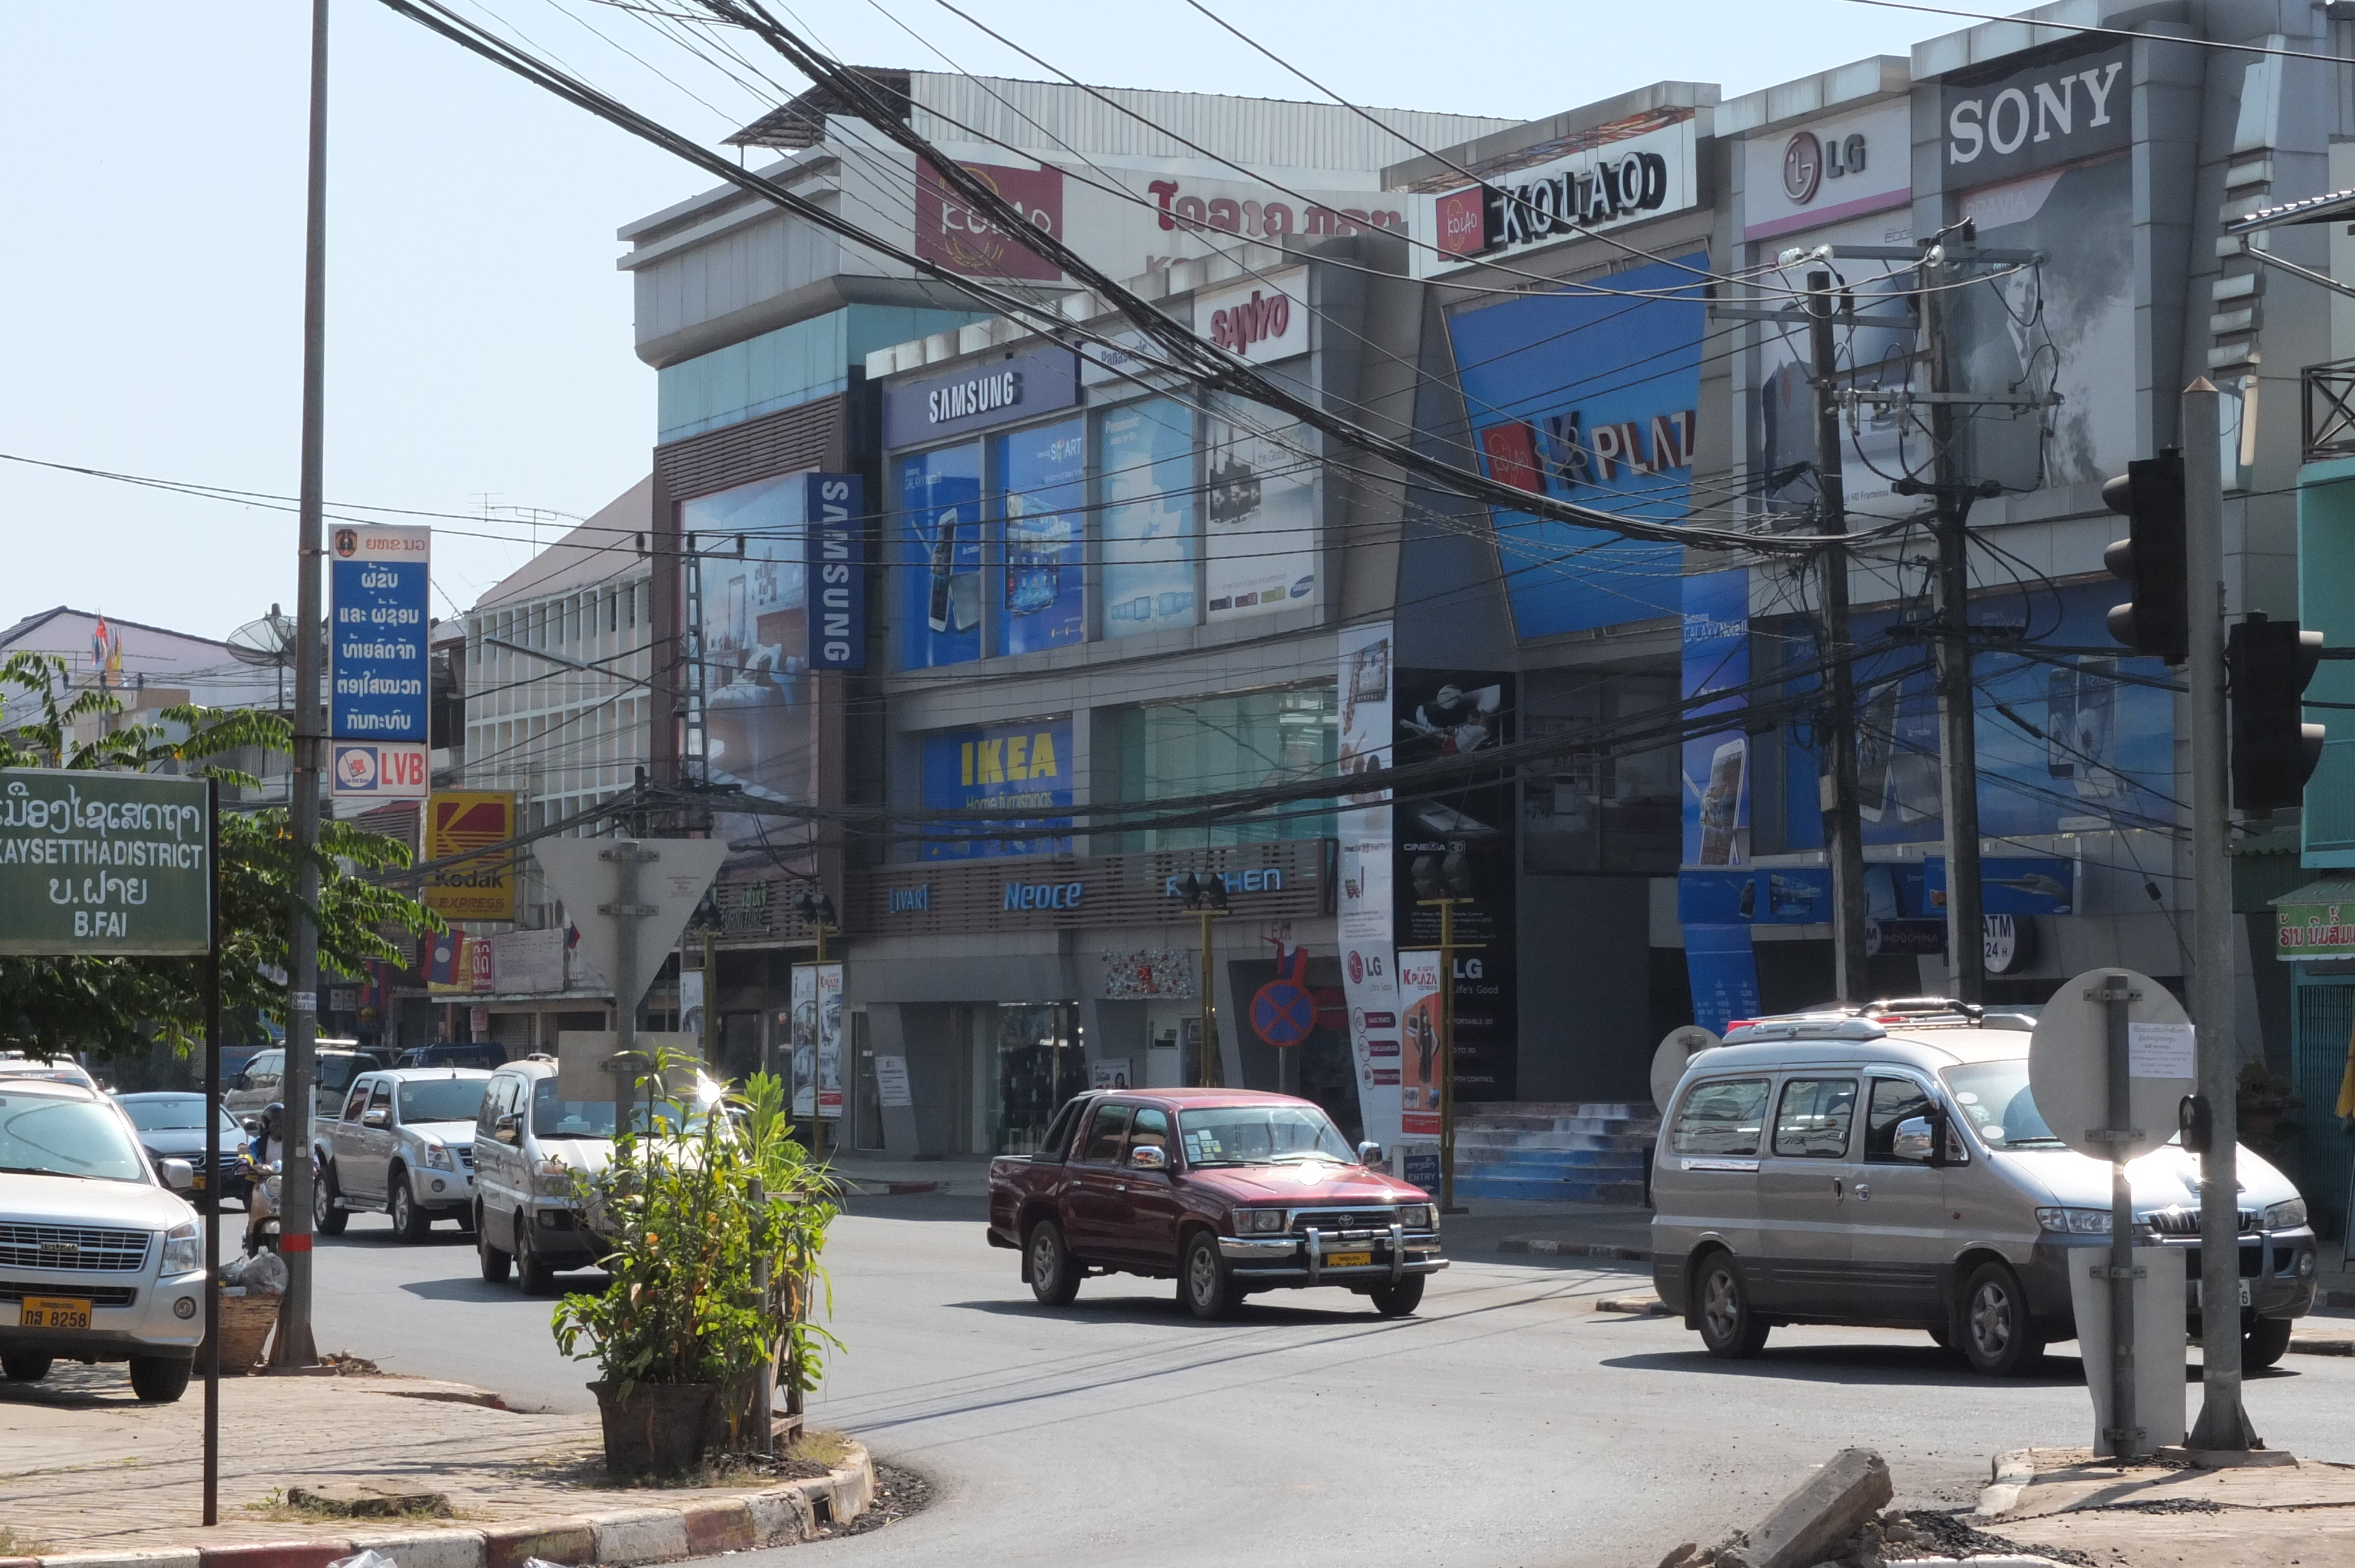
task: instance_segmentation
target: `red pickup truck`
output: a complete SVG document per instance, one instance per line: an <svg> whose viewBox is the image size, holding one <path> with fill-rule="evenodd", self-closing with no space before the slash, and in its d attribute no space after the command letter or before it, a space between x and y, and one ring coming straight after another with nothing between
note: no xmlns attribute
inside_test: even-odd
<svg viewBox="0 0 2355 1568"><path fill-rule="evenodd" d="M1427 1276L1444 1267L1434 1205L1425 1192L1370 1167L1381 1158L1378 1144L1351 1150L1325 1112L1311 1101L1274 1094L1216 1089L1167 1089L1081 1094L1060 1108L1035 1155L995 1158L990 1167L989 1244L1021 1255L1021 1277L1042 1304L1066 1305L1090 1273L1177 1279L1178 1298L1198 1319L1224 1319L1254 1291L1335 1285L1366 1295L1382 1316L1412 1315L1420 1303Z"/></svg>

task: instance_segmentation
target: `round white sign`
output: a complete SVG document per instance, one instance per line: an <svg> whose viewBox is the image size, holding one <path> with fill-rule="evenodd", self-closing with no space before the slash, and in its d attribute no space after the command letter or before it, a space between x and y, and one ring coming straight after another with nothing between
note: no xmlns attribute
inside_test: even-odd
<svg viewBox="0 0 2355 1568"><path fill-rule="evenodd" d="M1650 1072L1651 1095L1656 1107L1665 1113L1691 1055L1722 1044L1718 1034L1700 1025L1686 1025L1671 1031L1657 1047Z"/></svg>
<svg viewBox="0 0 2355 1568"><path fill-rule="evenodd" d="M2043 1007L2030 1046L2030 1082L2036 1106L2052 1134L2073 1150L2107 1161L2115 1146L2087 1134L2113 1126L2109 1106L2108 1005L2095 994L2115 984L2134 994L2127 1004L2130 1104L2126 1126L2139 1135L2118 1145L2129 1159L2160 1147L2176 1133L2179 1100L2195 1090L2192 1026L2184 1009L2168 991L2148 976L2124 969L2096 969L2064 982Z"/></svg>

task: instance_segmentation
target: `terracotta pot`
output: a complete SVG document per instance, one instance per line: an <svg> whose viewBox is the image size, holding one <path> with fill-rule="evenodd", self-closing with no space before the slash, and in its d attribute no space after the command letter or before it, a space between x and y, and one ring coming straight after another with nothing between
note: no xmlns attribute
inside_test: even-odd
<svg viewBox="0 0 2355 1568"><path fill-rule="evenodd" d="M695 1467L709 1449L714 1424L710 1416L719 1386L709 1383L636 1383L623 1396L619 1384L600 1381L587 1385L598 1399L608 1468L618 1475L677 1475Z"/></svg>

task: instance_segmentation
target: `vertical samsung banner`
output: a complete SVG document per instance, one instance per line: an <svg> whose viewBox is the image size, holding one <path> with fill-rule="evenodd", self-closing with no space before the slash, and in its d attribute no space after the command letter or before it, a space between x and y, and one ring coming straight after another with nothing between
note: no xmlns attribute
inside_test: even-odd
<svg viewBox="0 0 2355 1568"><path fill-rule="evenodd" d="M1345 795L1338 816L1340 890L1337 904L1337 930L1364 1136L1393 1150L1403 1137L1401 1009L1394 951L1392 806L1389 789L1378 788ZM1393 747L1392 691L1393 627L1386 623L1344 629L1340 634L1338 684L1341 706L1337 769L1345 776L1377 775L1390 766Z"/></svg>
<svg viewBox="0 0 2355 1568"><path fill-rule="evenodd" d="M338 797L422 800L428 793L429 703L428 607L431 530L423 527L350 524L335 527L330 541L331 626L330 718L332 789Z"/></svg>
<svg viewBox="0 0 2355 1568"><path fill-rule="evenodd" d="M856 671L865 667L865 526L862 481L858 474L815 473L805 478L806 656L810 669Z"/></svg>

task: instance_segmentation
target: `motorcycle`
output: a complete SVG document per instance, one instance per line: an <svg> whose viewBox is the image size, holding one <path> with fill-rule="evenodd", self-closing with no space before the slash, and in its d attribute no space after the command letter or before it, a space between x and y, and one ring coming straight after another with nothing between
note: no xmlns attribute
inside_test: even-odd
<svg viewBox="0 0 2355 1568"><path fill-rule="evenodd" d="M282 1189L282 1162L261 1163L247 1150L240 1153L240 1168L248 1181L247 1223L243 1239L243 1253L250 1257L263 1250L278 1252L281 1229L280 1213Z"/></svg>

